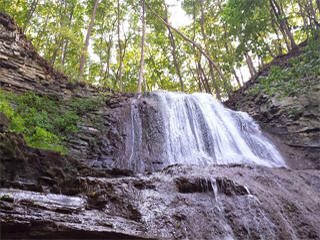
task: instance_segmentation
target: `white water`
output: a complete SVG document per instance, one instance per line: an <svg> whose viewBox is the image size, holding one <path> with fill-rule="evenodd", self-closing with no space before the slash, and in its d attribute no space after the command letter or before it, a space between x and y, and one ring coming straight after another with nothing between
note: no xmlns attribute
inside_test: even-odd
<svg viewBox="0 0 320 240"><path fill-rule="evenodd" d="M226 108L209 94L197 93L190 95L179 93L160 91L142 95L143 102L155 106L161 119L160 123L164 126L160 127L164 139L162 143L152 142L152 146L147 147L149 152L152 156L153 148L162 153L152 157L153 158L157 157L167 165L179 163L204 165L213 164L223 164L238 163L257 164L272 167L276 167L285 166L284 161L275 147L262 133L259 127L247 113L233 111ZM134 152L147 148L143 146L143 141L133 134L132 139L132 150L130 158L135 155ZM134 116L132 127L137 128L134 132L139 134L149 130L136 125L142 122L138 116L136 102L133 105L135 107ZM151 117L152 121L157 121Z"/></svg>

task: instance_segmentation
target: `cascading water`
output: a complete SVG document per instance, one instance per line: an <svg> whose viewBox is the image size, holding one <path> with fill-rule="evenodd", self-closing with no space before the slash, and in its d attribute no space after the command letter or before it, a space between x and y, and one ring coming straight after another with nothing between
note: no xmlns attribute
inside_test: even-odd
<svg viewBox="0 0 320 240"><path fill-rule="evenodd" d="M127 145L126 155L130 169L137 171L154 170L173 164L179 163L203 165L214 164L223 164L238 163L257 164L271 167L277 167L286 166L280 154L272 143L263 135L258 126L250 116L246 113L233 111L226 108L209 94L197 93L191 95L180 93L161 91L142 94L139 98L132 101L131 108L131 127Z"/></svg>

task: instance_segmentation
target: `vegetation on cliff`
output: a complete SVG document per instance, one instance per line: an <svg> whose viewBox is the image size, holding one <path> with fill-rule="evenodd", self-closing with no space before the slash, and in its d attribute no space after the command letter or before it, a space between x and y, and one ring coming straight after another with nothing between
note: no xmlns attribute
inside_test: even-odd
<svg viewBox="0 0 320 240"><path fill-rule="evenodd" d="M9 131L23 134L28 144L33 147L55 150L64 153L68 152L65 146L65 141L73 134L79 131L79 123L82 119L84 113L95 110L101 102L100 100L91 98L79 98L75 97L68 100L64 100L54 99L53 97L36 95L35 93L28 92L19 96L6 91L0 90L0 112L3 112L10 121Z"/></svg>
<svg viewBox="0 0 320 240"><path fill-rule="evenodd" d="M297 96L308 93L315 82L320 80L320 31L313 31L308 41L308 45L292 51L284 61L272 63L270 67L270 70L258 77L259 82L247 89L247 93L252 94L256 94L262 90L269 96L277 95L278 97Z"/></svg>

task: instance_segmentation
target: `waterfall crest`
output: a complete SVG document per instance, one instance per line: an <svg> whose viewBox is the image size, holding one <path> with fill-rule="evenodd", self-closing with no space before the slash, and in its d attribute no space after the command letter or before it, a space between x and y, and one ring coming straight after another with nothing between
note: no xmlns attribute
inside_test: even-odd
<svg viewBox="0 0 320 240"><path fill-rule="evenodd" d="M247 113L233 111L226 108L209 94L200 93L190 94L178 93L162 91L141 94L138 99L134 99L131 104L131 123L129 142L126 155L128 159L129 168L136 171L155 170L165 166L178 163L203 165L214 164L224 164L237 163L256 164L271 167L278 167L285 166L284 161L276 148L262 133L259 127Z"/></svg>

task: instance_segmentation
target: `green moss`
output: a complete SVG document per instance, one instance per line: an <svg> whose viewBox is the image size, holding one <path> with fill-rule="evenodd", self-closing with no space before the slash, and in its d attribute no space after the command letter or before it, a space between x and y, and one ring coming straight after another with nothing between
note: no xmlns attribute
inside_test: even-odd
<svg viewBox="0 0 320 240"><path fill-rule="evenodd" d="M101 101L97 99L81 98L73 98L66 101L47 96L40 96L34 93L26 93L20 96L18 96L8 92L0 90L0 111L4 113L7 116L11 123L9 129L10 131L23 134L28 144L33 147L60 151L62 154L68 152L65 146L68 138L79 131L78 125L81 121L85 113L96 110Z"/></svg>

